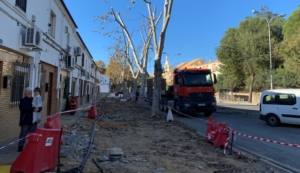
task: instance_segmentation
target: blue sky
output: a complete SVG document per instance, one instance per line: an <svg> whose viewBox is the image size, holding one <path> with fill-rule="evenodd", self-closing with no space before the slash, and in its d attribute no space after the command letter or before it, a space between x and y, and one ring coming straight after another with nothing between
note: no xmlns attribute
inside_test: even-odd
<svg viewBox="0 0 300 173"><path fill-rule="evenodd" d="M292 12L298 8L299 0L289 0L285 1L281 0L276 1L272 0L182 0L174 0L172 15L168 28L166 38L164 51L169 55L169 59L171 65L176 65L184 61L189 61L198 57L205 59L207 61L211 58L216 61L215 50L224 34L227 29L231 27L237 27L242 20L249 16L254 16L251 11L254 9L259 11L261 6L267 5L271 11L281 14L286 13L286 19L290 16ZM109 57L108 47L114 45L113 37L103 36L104 31L99 29L101 25L99 21L94 21L94 16L100 16L106 13L113 7L115 12L120 12L126 25L133 34L133 38L136 46L140 45L141 38L139 34L140 26L140 22L144 19L143 15L148 17L147 5L141 0L135 0L135 4L130 4L131 0L106 0L110 2L106 4L104 0L94 0L90 1L82 0L64 0L78 27L78 31L80 34L95 60L102 59L107 65ZM157 14L163 10L163 0L152 0L152 6L157 5ZM116 27L117 23L109 23L105 31L109 31ZM153 72L153 59L148 62L148 73ZM162 64L165 60L165 55L163 55ZM98 29L100 33L92 32ZM129 11L128 15L125 16L126 11ZM127 10L129 5L132 10ZM158 27L159 32L162 27Z"/></svg>

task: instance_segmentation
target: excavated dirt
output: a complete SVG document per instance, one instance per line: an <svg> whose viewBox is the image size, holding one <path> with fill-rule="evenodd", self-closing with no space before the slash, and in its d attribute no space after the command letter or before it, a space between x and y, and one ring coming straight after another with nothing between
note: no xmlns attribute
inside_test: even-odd
<svg viewBox="0 0 300 173"><path fill-rule="evenodd" d="M179 122L167 122L165 116L151 117L149 109L131 102L121 102L120 99L108 98L103 104L104 110L104 114L100 121L97 123L93 145L93 152L89 153L89 158L84 167L83 172L90 173L100 171L92 161L93 158L105 173L197 173L251 173L281 173L277 169L268 165L252 155L244 153L237 157L227 157L222 154L223 150L215 147L205 141L203 136L199 135L196 131ZM73 134L72 141L85 141L87 144L80 144L77 149L73 144L74 150L82 154L66 156L60 160L64 165L62 170L68 170L80 165L86 151L88 145L88 137L91 133L92 126L94 122L82 119L68 131ZM104 156L108 156L108 149L115 147L122 149L123 153L122 157L118 159L105 161ZM69 144L70 149L72 142L70 137L66 139ZM76 129L76 135L71 131L71 129ZM98 103L98 110L100 108Z"/></svg>

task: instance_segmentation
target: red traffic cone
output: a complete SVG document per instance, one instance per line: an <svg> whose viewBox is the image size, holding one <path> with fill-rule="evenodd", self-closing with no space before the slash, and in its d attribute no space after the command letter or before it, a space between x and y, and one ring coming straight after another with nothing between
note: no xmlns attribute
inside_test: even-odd
<svg viewBox="0 0 300 173"><path fill-rule="evenodd" d="M96 117L96 112L97 112L96 108L94 104L93 103L89 111L88 118L90 118L95 119Z"/></svg>

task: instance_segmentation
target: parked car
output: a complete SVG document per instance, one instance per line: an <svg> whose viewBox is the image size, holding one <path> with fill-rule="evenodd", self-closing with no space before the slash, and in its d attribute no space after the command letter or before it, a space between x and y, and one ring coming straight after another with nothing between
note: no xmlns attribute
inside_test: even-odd
<svg viewBox="0 0 300 173"><path fill-rule="evenodd" d="M119 97L120 95L120 98L123 94L123 92L119 92L121 91L115 93L116 98L117 97Z"/></svg>
<svg viewBox="0 0 300 173"><path fill-rule="evenodd" d="M281 124L281 123L296 124L300 124L300 89L276 89L272 90L266 90L262 92L260 100L260 119L267 122L268 125L273 126L277 126Z"/></svg>

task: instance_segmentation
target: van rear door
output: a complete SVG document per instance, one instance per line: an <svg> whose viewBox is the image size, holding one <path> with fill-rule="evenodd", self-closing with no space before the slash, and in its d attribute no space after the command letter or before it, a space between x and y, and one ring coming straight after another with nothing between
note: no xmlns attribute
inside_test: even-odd
<svg viewBox="0 0 300 173"><path fill-rule="evenodd" d="M270 113L272 113L276 115L278 114L277 106L278 107L276 100L276 93L263 92L261 96L260 107L260 114L264 116Z"/></svg>
<svg viewBox="0 0 300 173"><path fill-rule="evenodd" d="M285 123L298 124L300 123L300 116L299 99L298 101L295 94L278 93L278 110L279 114L281 117L281 121Z"/></svg>

